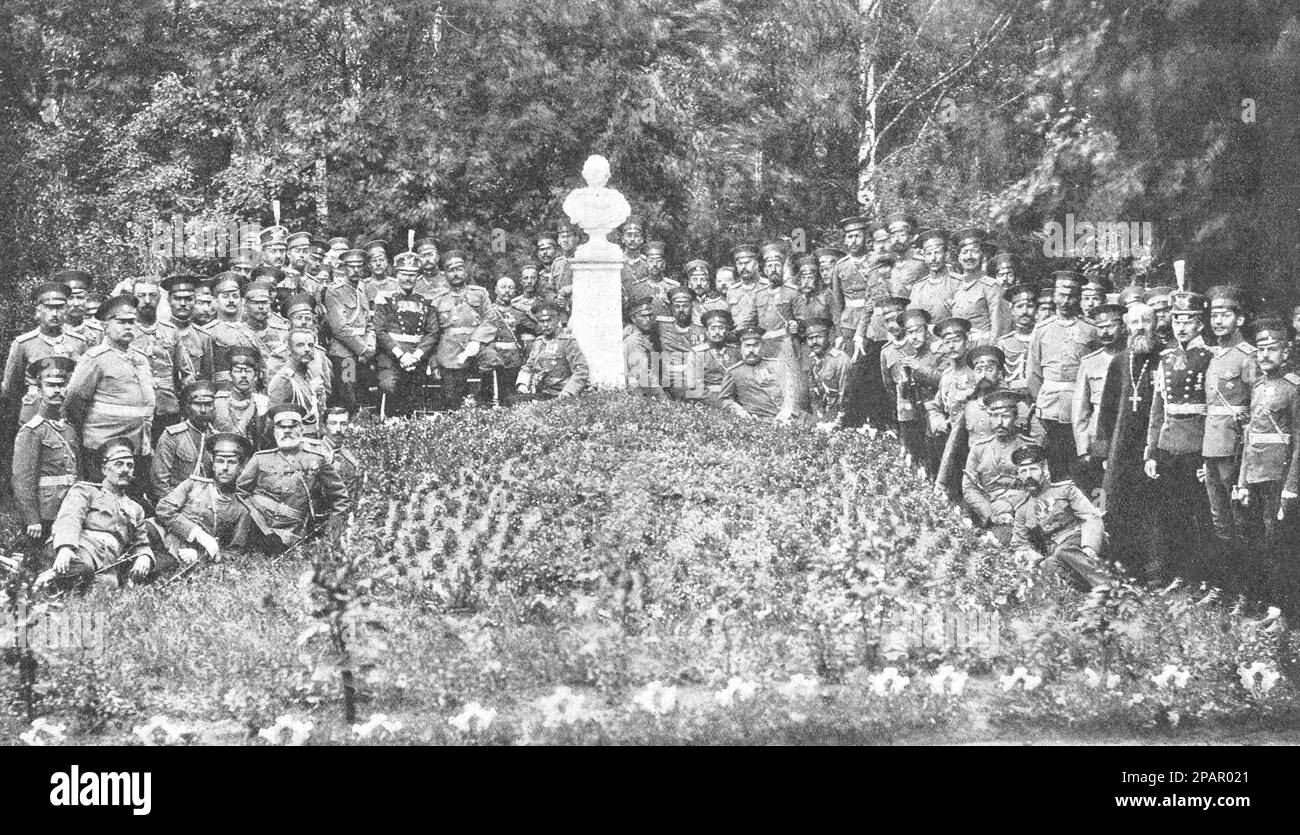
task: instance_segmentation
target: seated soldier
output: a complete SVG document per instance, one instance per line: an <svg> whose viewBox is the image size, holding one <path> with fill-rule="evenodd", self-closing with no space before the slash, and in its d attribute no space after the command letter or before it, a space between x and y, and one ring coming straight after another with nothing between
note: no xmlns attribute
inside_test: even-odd
<svg viewBox="0 0 1300 835"><path fill-rule="evenodd" d="M29 364L27 376L37 382L42 412L20 426L14 444L12 488L27 538L32 544L45 542L64 497L77 479L80 450L80 438L75 428L64 419L62 408L67 381L76 362L69 357L51 356Z"/></svg>
<svg viewBox="0 0 1300 835"><path fill-rule="evenodd" d="M151 466L151 499L156 503L189 476L201 473L205 468L202 463L205 436L211 431L214 412L215 385L207 380L197 380L186 384L182 391L182 413L185 420L167 427L159 437L155 448Z"/></svg>
<svg viewBox="0 0 1300 835"><path fill-rule="evenodd" d="M1011 459L1013 453L1032 441L1018 433L1017 410L1022 395L1010 390L999 390L984 396L984 404L993 423L992 434L985 439L971 443L963 476L962 491L963 503L977 526L990 528L1000 542L1007 543L1012 535L1016 510L1026 497L1016 484L1017 469Z"/></svg>
<svg viewBox="0 0 1300 835"><path fill-rule="evenodd" d="M344 407L330 407L326 413L324 438L314 447L324 454L335 467L347 487L354 510L356 506L365 483L365 472L355 454L342 446L351 425L351 416Z"/></svg>
<svg viewBox="0 0 1300 835"><path fill-rule="evenodd" d="M738 416L781 422L809 423L810 417L806 408L806 384L796 363L785 357L774 359L763 356L763 331L758 328L747 328L740 331L740 361L728 368L720 398L728 409Z"/></svg>
<svg viewBox="0 0 1300 835"><path fill-rule="evenodd" d="M224 551L246 549L252 546L254 529L252 518L245 499L235 493L238 476L253 451L252 444L242 435L230 432L209 434L204 447L211 460L211 476L194 474L185 479L158 502L156 524L161 530L168 555L159 559L157 568L160 572L179 564L187 565L199 558L199 548L213 562L220 562Z"/></svg>
<svg viewBox="0 0 1300 835"><path fill-rule="evenodd" d="M586 388L589 377L589 367L583 352L571 334L560 330L561 308L553 302L542 301L536 304L531 311L538 334L517 379L517 389L520 400L561 398L571 397L581 393Z"/></svg>
<svg viewBox="0 0 1300 835"><path fill-rule="evenodd" d="M1102 514L1070 480L1047 483L1047 456L1044 447L1034 443L1027 443L1014 451L1010 456L1017 469L1017 483L1026 493L1026 500L1017 508L1010 546L1031 565L1045 563L1079 581L1089 589L1109 584L1109 579L1097 560L1103 534Z"/></svg>
<svg viewBox="0 0 1300 835"><path fill-rule="evenodd" d="M323 455L304 446L303 407L292 403L282 403L271 407L266 418L272 429L276 448L255 453L239 476L237 490L248 498L254 522L265 538L264 546L271 550L279 550L293 545L326 523L340 524L352 508L350 496L336 469Z"/></svg>
<svg viewBox="0 0 1300 835"><path fill-rule="evenodd" d="M143 508L126 495L135 478L136 446L128 437L113 437L104 442L98 450L99 463L104 475L101 483L77 482L69 489L52 527L53 567L37 579L38 585L52 580L82 586L94 581L114 588L120 584L120 568L131 561L130 575L134 579L143 580L152 568L154 560Z"/></svg>

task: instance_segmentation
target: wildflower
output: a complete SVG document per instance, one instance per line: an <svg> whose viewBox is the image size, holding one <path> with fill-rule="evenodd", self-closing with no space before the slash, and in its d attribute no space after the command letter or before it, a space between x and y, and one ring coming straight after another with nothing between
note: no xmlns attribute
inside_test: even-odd
<svg viewBox="0 0 1300 835"><path fill-rule="evenodd" d="M676 708L678 693L677 688L665 685L657 680L649 683L633 698L634 703L645 711L655 715L663 715L671 712Z"/></svg>
<svg viewBox="0 0 1300 835"><path fill-rule="evenodd" d="M377 730L381 729L392 735L402 728L401 722L390 721L386 715L381 713L372 715L364 724L352 724L352 732L357 735L359 739L369 739Z"/></svg>
<svg viewBox="0 0 1300 835"><path fill-rule="evenodd" d="M1171 727L1177 727L1181 717L1180 713L1174 709L1167 712L1167 717Z"/></svg>
<svg viewBox="0 0 1300 835"><path fill-rule="evenodd" d="M1037 688L1042 682L1041 676L1030 674L1025 666L1017 666L1011 674L999 677L1004 692L1010 692L1019 682L1025 691L1031 691Z"/></svg>
<svg viewBox="0 0 1300 835"><path fill-rule="evenodd" d="M568 686L558 686L552 695L541 699L540 702L544 717L544 726L548 728L554 728L564 724L571 724L588 719L589 715L584 706L585 698L578 694L574 694Z"/></svg>
<svg viewBox="0 0 1300 835"><path fill-rule="evenodd" d="M450 725L463 733L481 732L487 729L497 716L497 711L481 706L478 701L467 703L458 714L447 721Z"/></svg>
<svg viewBox="0 0 1300 835"><path fill-rule="evenodd" d="M1113 690L1118 687L1120 680L1119 674L1113 673L1107 676L1106 685L1107 690Z"/></svg>
<svg viewBox="0 0 1300 835"><path fill-rule="evenodd" d="M1280 673L1269 664L1259 661L1255 661L1250 665L1240 664L1237 671L1243 687L1249 691L1257 690L1262 693L1266 693L1273 688L1281 677Z"/></svg>
<svg viewBox="0 0 1300 835"><path fill-rule="evenodd" d="M960 695L963 691L969 677L967 673L958 671L951 665L941 665L930 679L929 684L931 692L936 695L942 695L946 693L953 695Z"/></svg>
<svg viewBox="0 0 1300 835"><path fill-rule="evenodd" d="M57 725L47 722L43 717L39 717L32 722L29 730L19 734L20 739L28 745L33 746L55 745L63 743L66 738L66 725L61 724Z"/></svg>
<svg viewBox="0 0 1300 835"><path fill-rule="evenodd" d="M165 716L155 715L149 722L133 729L133 734L139 738L147 745L158 744L157 735L158 730L163 731L162 744L173 744L182 740L185 732L183 728L172 724Z"/></svg>
<svg viewBox="0 0 1300 835"><path fill-rule="evenodd" d="M258 736L273 744L286 744L294 746L301 746L306 742L311 733L313 725L310 721L299 721L288 715L284 715L277 718L272 726L259 730ZM288 743L284 742L284 731L289 731Z"/></svg>
<svg viewBox="0 0 1300 835"><path fill-rule="evenodd" d="M1101 683L1101 675L1089 667L1084 670L1085 679L1089 687L1094 688L1099 687Z"/></svg>
<svg viewBox="0 0 1300 835"><path fill-rule="evenodd" d="M897 667L886 667L881 673L869 676L868 681L873 693L883 696L892 693L896 694L902 692L910 681L910 677L900 676Z"/></svg>
<svg viewBox="0 0 1300 835"><path fill-rule="evenodd" d="M715 692L715 699L723 707L731 706L735 702L750 698L757 691L757 683L748 682L738 676L734 676L729 679L727 688Z"/></svg>
<svg viewBox="0 0 1300 835"><path fill-rule="evenodd" d="M787 714L790 720L796 723L801 723L807 720L808 716L807 714L799 712L792 711Z"/></svg>
<svg viewBox="0 0 1300 835"><path fill-rule="evenodd" d="M1175 665L1167 664L1159 674L1151 676L1151 680L1161 689L1167 689L1171 683L1176 687L1181 689L1185 687L1190 677L1190 672L1179 668Z"/></svg>
<svg viewBox="0 0 1300 835"><path fill-rule="evenodd" d="M816 695L819 683L818 678L799 674L792 675L790 680L779 688L779 692L786 697L797 698L810 697Z"/></svg>

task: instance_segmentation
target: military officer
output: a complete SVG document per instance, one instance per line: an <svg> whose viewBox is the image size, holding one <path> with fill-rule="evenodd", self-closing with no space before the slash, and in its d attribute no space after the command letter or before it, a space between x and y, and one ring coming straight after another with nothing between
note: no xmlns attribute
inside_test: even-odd
<svg viewBox="0 0 1300 835"><path fill-rule="evenodd" d="M828 317L808 319L804 325L809 350L810 396L812 414L819 422L839 425L843 418L843 396L851 359L846 353L832 344L834 329Z"/></svg>
<svg viewBox="0 0 1300 835"><path fill-rule="evenodd" d="M240 472L253 453L253 447L245 437L236 433L215 432L205 439L205 456L211 459L210 476L198 473L191 474L157 503L156 522L167 550L176 559L159 561L158 572L165 571L177 562L187 565L198 559L200 549L208 559L220 563L226 551L247 549L253 546L255 528L247 499L236 492L236 485Z"/></svg>
<svg viewBox="0 0 1300 835"><path fill-rule="evenodd" d="M666 255L666 247L661 241L650 241L644 245L645 271L644 278L634 281L629 290L631 297L650 296L653 301L655 322L668 325L673 319L667 294L679 286L679 282L667 276Z"/></svg>
<svg viewBox="0 0 1300 835"><path fill-rule="evenodd" d="M963 478L962 494L965 507L977 525L991 529L1000 542L1006 544L1011 540L1016 511L1026 496L1017 484L1018 470L1012 459L1012 454L1032 441L1018 432L1018 408L1023 396L1016 392L1004 389L984 395L983 404L993 423L993 433L985 438L971 441Z"/></svg>
<svg viewBox="0 0 1300 835"><path fill-rule="evenodd" d="M254 269L262 265L261 253L258 249L242 248L235 251L231 256L228 263L229 271L238 276L241 282L250 280Z"/></svg>
<svg viewBox="0 0 1300 835"><path fill-rule="evenodd" d="M69 380L64 407L69 420L80 429L82 447L89 452L97 450L110 438L125 437L144 457L151 453L151 427L156 405L154 380L149 357L134 348L137 301L134 296L119 295L108 299L95 313L105 324L105 340L82 355Z"/></svg>
<svg viewBox="0 0 1300 835"><path fill-rule="evenodd" d="M448 289L448 283L438 267L439 251L437 243L433 238L427 237L415 241L413 249L419 259L420 265L420 275L415 286L415 291L430 298Z"/></svg>
<svg viewBox="0 0 1300 835"><path fill-rule="evenodd" d="M870 222L861 216L842 219L838 224L844 234L843 242L846 254L836 262L829 273L833 316L839 329L837 334L839 347L846 347L852 344L860 322L875 316L881 300L890 294L888 290L889 266L877 255L868 250L867 239ZM867 326L867 338L880 339L882 325L877 321Z"/></svg>
<svg viewBox="0 0 1300 835"><path fill-rule="evenodd" d="M589 377L589 366L581 349L569 333L559 333L560 316L564 313L558 304L544 301L536 304L531 312L538 334L518 377L517 390L522 397L535 399L566 398L580 394L586 387Z"/></svg>
<svg viewBox="0 0 1300 835"><path fill-rule="evenodd" d="M1113 291L1111 283L1106 277L1094 273L1086 275L1081 290L1080 310L1083 317L1090 321L1094 321L1094 311L1102 305L1106 304L1108 295Z"/></svg>
<svg viewBox="0 0 1300 835"><path fill-rule="evenodd" d="M65 494L77 478L79 470L80 441L76 431L64 418L63 405L67 382L75 364L74 360L60 356L51 356L32 362L26 373L39 385L41 412L20 426L15 440L12 468L12 487L25 535L33 541L45 541Z"/></svg>
<svg viewBox="0 0 1300 835"><path fill-rule="evenodd" d="M286 265L287 257L289 231L285 226L275 225L261 230L259 237L260 241L260 266L266 266L282 268Z"/></svg>
<svg viewBox="0 0 1300 835"><path fill-rule="evenodd" d="M620 242L623 250L622 285L625 300L631 298L633 285L646 279L649 271L646 255L642 251L646 241L644 217L632 213L621 226Z"/></svg>
<svg viewBox="0 0 1300 835"><path fill-rule="evenodd" d="M468 377L477 370L477 357L484 344L493 340L497 332L489 294L484 287L466 284L468 273L466 254L458 250L443 252L441 264L450 288L433 300L438 316L440 336L436 350L436 358L442 377L444 408L452 409L460 407L468 392Z"/></svg>
<svg viewBox="0 0 1300 835"><path fill-rule="evenodd" d="M1025 498L1016 510L1010 546L1031 564L1044 566L1068 574L1088 589L1109 585L1109 579L1098 560L1103 534L1102 514L1070 480L1049 483L1045 467L1047 455L1042 446L1030 443L1011 453L1012 464L1016 465L1019 483L1025 488Z"/></svg>
<svg viewBox="0 0 1300 835"><path fill-rule="evenodd" d="M1123 324L1124 307L1106 304L1092 308L1091 321L1097 329L1099 348L1081 358L1072 400L1071 411L1076 453L1075 482L1091 498L1100 487L1103 473L1099 461L1094 460L1091 453L1096 437L1096 429L1104 387L1110 363L1125 347Z"/></svg>
<svg viewBox="0 0 1300 835"><path fill-rule="evenodd" d="M775 358L792 349L794 340L799 334L798 322L794 314L794 305L799 296L799 291L785 282L785 255L780 244L768 243L763 246L761 252L767 286L757 290L754 296L754 303L757 325L763 332L763 353L766 358Z"/></svg>
<svg viewBox="0 0 1300 835"><path fill-rule="evenodd" d="M217 316L213 288L215 282L213 278L204 278L197 282L194 289L194 296L192 322L193 326L202 329L215 320ZM214 345L214 370L215 368L215 343Z"/></svg>
<svg viewBox="0 0 1300 835"><path fill-rule="evenodd" d="M1210 325L1215 341L1206 374L1205 390L1207 405L1202 454L1204 459L1206 489L1216 537L1226 548L1239 548L1246 544L1247 519L1231 501L1232 490L1237 480L1243 425L1249 418L1251 392L1261 373L1255 357L1256 347L1242 337L1241 328L1244 323L1242 294L1236 286L1227 285L1210 288L1207 292L1210 310Z"/></svg>
<svg viewBox="0 0 1300 835"><path fill-rule="evenodd" d="M926 277L929 272L929 267L915 252L913 248L916 221L904 212L895 212L886 216L885 221L889 249L894 258L890 274L888 289L891 296L910 296L913 285ZM920 247L920 242L916 240L916 246Z"/></svg>
<svg viewBox="0 0 1300 835"><path fill-rule="evenodd" d="M228 356L230 380L226 384L219 386L214 399L213 427L220 432L232 432L247 438L256 449L262 447L262 423L270 405L267 395L259 391L262 378L262 361L258 349L248 346L235 346L230 349Z"/></svg>
<svg viewBox="0 0 1300 835"><path fill-rule="evenodd" d="M940 463L936 479L955 502L961 492L960 475L956 469L956 462L965 457L962 446L965 442L963 438L952 439L952 432L956 419L964 410L964 405L974 394L977 383L976 375L965 361L971 328L970 321L957 317L951 317L936 324L931 331L936 337L941 374L934 396L925 403L931 448L940 450ZM945 473L942 454L951 439L957 448L952 463Z"/></svg>
<svg viewBox="0 0 1300 835"><path fill-rule="evenodd" d="M570 221L562 220L556 226L556 238L562 255L571 262L575 258L576 249L580 242L581 230Z"/></svg>
<svg viewBox="0 0 1300 835"><path fill-rule="evenodd" d="M921 232L917 237L917 242L928 271L926 275L911 286L910 297L912 307L926 310L934 321L945 320L953 315L951 309L953 297L960 283L958 279L950 273L947 261L947 233L941 230L934 229Z"/></svg>
<svg viewBox="0 0 1300 835"><path fill-rule="evenodd" d="M1259 547L1234 553L1236 559L1227 573L1232 591L1245 592L1251 601L1278 600L1293 617L1296 598L1294 561L1296 501L1300 494L1300 375L1286 371L1288 349L1286 324L1273 318L1255 322L1255 357L1261 373L1252 390L1249 421L1244 432L1242 461L1234 498L1252 512L1252 537Z"/></svg>
<svg viewBox="0 0 1300 835"><path fill-rule="evenodd" d="M989 261L988 272L998 283L1004 291L1010 288L1021 284L1024 277L1020 260L1014 253L1004 251L997 254Z"/></svg>
<svg viewBox="0 0 1300 835"><path fill-rule="evenodd" d="M695 294L688 287L676 287L669 292L672 316L671 323L656 322L656 339L661 355L661 384L666 392L676 400L698 395L698 382L693 376L694 364L692 360L694 346L706 343L705 327L694 323L695 303Z"/></svg>
<svg viewBox="0 0 1300 835"><path fill-rule="evenodd" d="M660 378L660 353L658 348L654 315L654 298L647 295L633 298L628 307L625 318L630 322L623 330L623 343L627 389L642 396L665 397Z"/></svg>
<svg viewBox="0 0 1300 835"><path fill-rule="evenodd" d="M182 393L184 420L168 427L159 437L151 465L151 496L155 504L189 476L203 473L210 461L204 459L203 453L205 441L212 428L215 406L215 386L209 380L196 380L186 384Z"/></svg>
<svg viewBox="0 0 1300 835"><path fill-rule="evenodd" d="M561 288L572 286L572 274L568 259L562 255L556 236L551 233L542 233L535 238L535 250L540 267L539 284L546 291L550 293L552 299L558 299Z"/></svg>
<svg viewBox="0 0 1300 835"><path fill-rule="evenodd" d="M1056 312L1055 295L1055 280L1048 280L1039 289L1036 315L1037 325L1045 322L1055 316Z"/></svg>
<svg viewBox="0 0 1300 835"><path fill-rule="evenodd" d="M390 269L388 253L388 245L386 241L376 239L367 243L363 248L366 253L369 275L359 284L373 306L376 302L378 296L395 292L398 288Z"/></svg>
<svg viewBox="0 0 1300 835"><path fill-rule="evenodd" d="M267 417L273 431L276 448L255 453L238 477L237 490L248 498L254 521L270 548L279 549L293 545L315 528L332 520L345 518L352 508L349 492L334 466L321 453L305 448L303 441L303 408L295 403L280 403L270 409Z"/></svg>
<svg viewBox="0 0 1300 835"><path fill-rule="evenodd" d="M329 335L327 350L331 367L332 388L340 404L349 409L355 409L358 401L359 382L362 377L362 369L375 357L378 346L377 335L372 321L370 301L359 285L365 270L365 252L360 249L347 249L338 256L343 278L322 292L326 324Z"/></svg>
<svg viewBox="0 0 1300 835"><path fill-rule="evenodd" d="M978 344L993 344L1011 328L1009 311L1003 296L1003 289L996 279L988 277L985 272L984 257L986 234L979 229L967 228L958 232L954 240L957 251L957 264L961 273L950 303L951 315L971 321L972 341Z"/></svg>
<svg viewBox="0 0 1300 835"><path fill-rule="evenodd" d="M340 259L342 254L353 247L349 238L341 236L336 236L327 240L327 250L322 260L323 265L327 266L337 271L341 263Z"/></svg>
<svg viewBox="0 0 1300 835"><path fill-rule="evenodd" d="M347 410L340 407L332 407L326 410L325 423L325 433L319 446L321 450L335 467L347 488L353 507L357 506L366 481L366 474L356 454L344 446L351 423L351 416Z"/></svg>
<svg viewBox="0 0 1300 835"><path fill-rule="evenodd" d="M155 278L142 276L134 281L132 291L138 303L135 337L130 346L149 357L154 383L156 403L152 425L153 439L155 443L163 429L181 420L177 390L195 377L185 372L188 367L188 359L174 326L158 320L157 315L162 292Z"/></svg>
<svg viewBox="0 0 1300 835"><path fill-rule="evenodd" d="M309 438L319 438L322 430L323 414L330 393L328 376L322 364L316 361L316 334L310 329L295 329L290 331L288 340L289 358L267 383L267 395L270 406L269 414L278 405L288 403L298 407L302 416L300 429Z"/></svg>
<svg viewBox="0 0 1300 835"><path fill-rule="evenodd" d="M1053 274L1053 297L1056 314L1036 327L1031 337L1026 360L1026 380L1028 392L1035 400L1039 416L1047 430L1047 449L1053 478L1060 480L1070 476L1072 465L1076 460L1072 416L1073 397L1081 358L1093 351L1097 340L1097 328L1080 317L1078 305L1081 279L1075 272L1058 271Z"/></svg>
<svg viewBox="0 0 1300 835"><path fill-rule="evenodd" d="M104 473L101 483L78 481L69 488L52 526L53 568L37 579L39 585L52 580L83 585L95 581L115 588L119 583L117 572L101 570L121 562L131 561L130 575L136 579L146 578L154 563L143 508L126 494L135 481L137 447L130 438L112 437L98 444L98 468ZM112 324L108 329L111 338Z"/></svg>
<svg viewBox="0 0 1300 835"><path fill-rule="evenodd" d="M1202 463L1206 409L1205 377L1212 354L1201 337L1206 300L1201 294L1179 291L1171 299L1171 330L1177 345L1162 350L1154 376L1154 389L1144 454L1144 470L1149 478L1161 480L1159 494L1164 510L1160 517L1171 543L1189 537L1186 547L1173 549L1175 575L1193 582L1208 578L1212 571L1205 546L1211 541L1212 533L1207 495L1198 478Z"/></svg>
<svg viewBox="0 0 1300 835"><path fill-rule="evenodd" d="M271 304L275 287L270 281L255 279L243 288L245 324L266 365L267 378L272 379L284 364L285 350L289 332L289 327L286 321L277 316L272 318Z"/></svg>
<svg viewBox="0 0 1300 835"><path fill-rule="evenodd" d="M66 284L50 282L40 284L33 288L30 296L36 305L35 314L37 328L18 336L11 345L0 390L0 398L8 402L22 394L17 420L24 422L40 412L40 396L36 380L23 376L33 362L53 355L77 359L90 347L79 337L64 332L63 319L70 291Z"/></svg>
<svg viewBox="0 0 1300 835"><path fill-rule="evenodd" d="M62 283L67 285L69 289L68 302L64 311L64 332L77 337L85 342L87 349L102 340L103 331L98 321L88 314L86 306L87 295L93 288L94 277L89 273L81 270L64 270L54 275L51 280L54 283Z"/></svg>
<svg viewBox="0 0 1300 835"><path fill-rule="evenodd" d="M817 260L819 272L829 289L833 272L836 264L848 254L844 249L831 246L824 246L816 249L811 253ZM878 226L877 223L870 226Z"/></svg>
<svg viewBox="0 0 1300 835"><path fill-rule="evenodd" d="M1175 346L1176 340L1172 331L1172 295L1175 291L1174 287L1162 285L1148 288L1145 301L1147 305L1151 307L1156 316L1156 334L1161 344L1162 349Z"/></svg>
<svg viewBox="0 0 1300 835"><path fill-rule="evenodd" d="M225 272L214 277L212 283L217 317L204 328L212 338L215 374L214 379L218 381L230 380L228 354L231 349L237 346L257 348L259 360L263 362L267 361L261 341L247 324L240 320L241 288L239 276L232 272Z"/></svg>
<svg viewBox="0 0 1300 835"><path fill-rule="evenodd" d="M927 414L923 405L935 395L942 371L939 359L930 348L930 315L925 309L909 308L897 316L903 339L898 350L881 349L882 375L885 385L895 393L896 416L900 438L906 450L916 464L924 467L932 478L936 476L942 454L929 440Z"/></svg>
<svg viewBox="0 0 1300 835"><path fill-rule="evenodd" d="M799 382L789 378L799 370L791 362L763 357L763 331L757 328L741 329L739 336L741 360L726 370L720 399L731 411L739 416L783 422L808 420L808 416L795 395Z"/></svg>
<svg viewBox="0 0 1300 835"><path fill-rule="evenodd" d="M181 346L179 376L184 380L204 379L211 380L215 374L212 336L194 324L196 290L201 278L193 275L171 275L160 282L167 295L171 311L171 318L178 342Z"/></svg>
<svg viewBox="0 0 1300 835"><path fill-rule="evenodd" d="M737 328L757 327L757 319L756 296L759 290L767 287L767 279L760 275L759 251L757 246L743 242L732 248L731 252L737 281L730 286L726 292L726 298L733 322Z"/></svg>
<svg viewBox="0 0 1300 835"><path fill-rule="evenodd" d="M693 371L691 378L697 384L691 397L697 396L709 405L722 406L721 395L728 368L740 362L739 351L727 344L732 328L731 314L725 310L709 310L704 313L702 318L705 336L705 342L693 346L691 355Z"/></svg>
<svg viewBox="0 0 1300 835"><path fill-rule="evenodd" d="M729 310L725 296L719 292L714 282L712 267L708 262L701 259L694 259L687 262L684 268L687 289L691 290L695 299L692 308L692 320L694 324L704 326L703 315L710 310Z"/></svg>
<svg viewBox="0 0 1300 835"><path fill-rule="evenodd" d="M374 337L378 347L377 360L379 386L385 397L384 416L409 415L421 401L429 357L433 352L439 340L439 315L434 303L427 297L415 291L420 266L418 256L404 252L396 258L398 292L385 296L383 301L376 305L374 319Z"/></svg>
<svg viewBox="0 0 1300 835"><path fill-rule="evenodd" d="M1003 296L1008 305L1012 331L997 340L996 345L1003 353L1006 360L1005 375L1005 386L1013 390L1027 391L1027 362L1028 350L1033 331L1037 324L1037 302L1038 290L1034 285L1022 284L1005 289Z"/></svg>
<svg viewBox="0 0 1300 835"><path fill-rule="evenodd" d="M799 334L804 336L807 322L822 319L836 321L834 301L830 289L823 285L818 259L812 255L804 255L795 260L795 281L794 288L798 293L792 304L793 317L799 325ZM837 331L832 333L832 344L850 345L854 334L845 335Z"/></svg>

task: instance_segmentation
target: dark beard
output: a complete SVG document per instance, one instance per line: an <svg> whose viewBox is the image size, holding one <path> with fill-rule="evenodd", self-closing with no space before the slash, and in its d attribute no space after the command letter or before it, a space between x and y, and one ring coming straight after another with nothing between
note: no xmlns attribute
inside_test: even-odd
<svg viewBox="0 0 1300 835"><path fill-rule="evenodd" d="M1032 494L1037 493L1041 486L1041 482L1036 479L1030 478L1026 479L1016 478L1015 483L1017 488Z"/></svg>

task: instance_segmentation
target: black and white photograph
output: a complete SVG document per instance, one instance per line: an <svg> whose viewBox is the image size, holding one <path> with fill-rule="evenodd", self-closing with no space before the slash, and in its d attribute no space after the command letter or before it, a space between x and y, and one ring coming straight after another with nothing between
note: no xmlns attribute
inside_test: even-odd
<svg viewBox="0 0 1300 835"><path fill-rule="evenodd" d="M553 747L1282 746L1300 744L1300 9L1295 0L177 0L2 0L0 13L0 338L6 351L0 417L0 745L75 749L232 748L254 769L291 747ZM1262 773L1212 763L1144 773L1108 767L1084 806L1246 807ZM68 758L49 780L47 806L149 805L143 785L113 781Z"/></svg>

